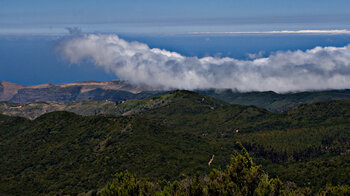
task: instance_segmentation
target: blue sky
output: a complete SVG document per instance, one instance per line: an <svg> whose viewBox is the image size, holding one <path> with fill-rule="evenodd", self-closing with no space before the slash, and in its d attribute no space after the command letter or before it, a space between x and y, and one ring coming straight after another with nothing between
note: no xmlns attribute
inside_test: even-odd
<svg viewBox="0 0 350 196"><path fill-rule="evenodd" d="M109 64L83 60L76 63L62 59L62 54L57 52L57 46L66 40L77 39L85 36L69 36L67 28L81 29L85 33L98 33L100 47L106 49L106 34L111 35L113 40L117 40L115 33L128 42L136 41L146 44L151 48L159 49L141 51L146 57L150 54L157 56L154 60L164 59L163 61L147 65L148 73L159 73L153 71L167 68L172 60L165 58L168 54L158 56L160 51L165 50L178 53L190 62L192 57L200 58L210 56L217 58L228 57L243 60L252 75L262 76L250 79L251 83L239 83L246 73L241 73L242 78L234 76L235 60L231 62L230 66L218 63L214 60L207 76L215 76L215 81L202 81L197 84L208 84L211 88L225 83L215 83L224 79L238 79L228 84L232 86L218 86L233 88L240 87L244 90L274 90L285 92L292 90L346 88L350 88L350 6L350 0L185 0L131 0L125 1L117 0L0 0L0 81L4 80L29 85L51 82L55 84L75 81L92 80L106 81L116 78L127 79L128 81L152 83L155 76L141 82L138 78L147 78L142 71L138 77L133 77L137 68L122 72L118 66L119 60L125 58L123 62L129 62L131 66L145 63L134 62L122 53L115 53L115 50L102 52L90 47L90 60L97 56L111 54ZM177 62L185 71L188 67L198 71L196 77L191 77L168 85L172 87L186 87L195 80L203 77L204 70L198 70L198 66L183 64L180 57ZM299 80L294 79L301 76L297 74L288 74L278 66L281 62L276 60L273 54L280 54L289 63L287 67L291 73L298 73L298 67L306 67L313 77L306 75ZM272 68L268 67L260 72L254 72L256 63L254 59L262 57L273 60ZM295 58L300 52L305 59L314 59L310 64L294 63ZM86 53L86 47L81 47L70 58ZM320 81L316 78L324 78L318 73L323 73L330 77ZM114 47L119 48L125 44L115 41ZM187 77L187 72L172 74ZM87 44L92 41L86 37L82 42ZM315 72L323 62L322 72ZM266 77L280 82L269 83ZM162 83L172 81L169 75ZM341 64L333 66L327 62L336 62ZM311 52L307 51L319 46L324 48L317 48ZM228 69L221 71L214 66ZM132 52L140 49L131 47ZM301 83L288 86L296 81ZM158 69L154 67L159 65L164 65ZM328 46L338 47L332 50ZM224 73L232 73L228 75L220 76ZM305 77L312 80L304 81ZM339 51L334 53L329 51Z"/></svg>
<svg viewBox="0 0 350 196"><path fill-rule="evenodd" d="M16 34L65 33L65 27L79 27L85 32L144 33L177 33L231 31L260 31L283 30L320 29L350 29L350 1L346 0L265 0L175 0L171 1L157 0L134 0L130 1L114 0L99 1L95 0L87 0L81 1L71 0L0 0L0 34Z"/></svg>

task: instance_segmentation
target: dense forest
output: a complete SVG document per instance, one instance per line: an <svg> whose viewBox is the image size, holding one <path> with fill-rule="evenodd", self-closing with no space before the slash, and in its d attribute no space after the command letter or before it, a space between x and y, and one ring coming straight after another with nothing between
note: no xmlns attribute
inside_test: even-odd
<svg viewBox="0 0 350 196"><path fill-rule="evenodd" d="M171 194L180 195L188 193L200 195L219 193L229 195L231 190L247 195L255 193L259 195L274 193L291 194L295 191L306 194L348 191L350 182L350 102L339 100L305 104L278 114L257 107L231 104L190 91L176 91L144 100L137 100L118 106L118 110L131 111L128 115L106 114L83 116L68 112L54 112L45 114L33 120L15 116L0 115L0 172L0 195L74 194L91 192L109 194L114 191L147 191L151 194ZM254 164L247 153L238 145L237 141L243 145L258 166ZM244 174L236 174L238 165L243 164ZM137 187L131 190L119 187L126 183L127 187ZM246 180L231 180L234 175ZM212 157L212 163L207 165Z"/></svg>
<svg viewBox="0 0 350 196"><path fill-rule="evenodd" d="M232 104L253 105L259 107L264 108L270 111L279 113L296 107L302 104L311 103L315 103L323 101L340 100L346 100L350 101L350 89L340 90L316 91L299 92L295 92L280 94L272 91L258 92L245 92L233 91L229 89L223 89L221 90L214 89L210 90L204 90L196 91L204 95L211 96L217 99L219 99Z"/></svg>
<svg viewBox="0 0 350 196"><path fill-rule="evenodd" d="M208 174L202 174L197 173L192 176L183 176L181 180L176 180L171 182L162 180L155 182L150 181L145 179L139 178L127 171L116 174L114 179L105 186L102 190L89 192L91 195L95 194L108 196L111 195L196 195L200 196L213 195L310 195L314 194L319 195L340 195L344 196L350 194L350 186L333 186L328 184L316 192L312 192L310 188L303 188L297 187L294 183L290 182L283 183L279 178L270 178L267 173L263 171L261 165L257 165L253 162L245 148L238 144L240 151L236 150L230 160L230 164L223 169L214 169Z"/></svg>

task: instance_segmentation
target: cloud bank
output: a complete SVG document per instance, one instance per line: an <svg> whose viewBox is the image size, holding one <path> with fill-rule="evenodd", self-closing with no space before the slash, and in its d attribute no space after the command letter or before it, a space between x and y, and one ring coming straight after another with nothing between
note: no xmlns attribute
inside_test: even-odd
<svg viewBox="0 0 350 196"><path fill-rule="evenodd" d="M249 60L240 60L232 58L208 57L199 58L197 57L187 57L178 53L156 48L150 48L145 44L137 42L129 42L122 39L115 35L92 34L67 39L60 42L58 49L62 56L73 64L77 64L84 60L92 61L97 66L103 68L107 71L111 71L117 75L120 79L127 80L135 84L146 84L154 87L168 89L189 89L223 88L244 91L266 91L270 90L281 93L295 91L334 89L341 89L350 88L350 45L343 47L318 47L304 51L299 50L295 51L276 52L265 58L260 58Z"/></svg>

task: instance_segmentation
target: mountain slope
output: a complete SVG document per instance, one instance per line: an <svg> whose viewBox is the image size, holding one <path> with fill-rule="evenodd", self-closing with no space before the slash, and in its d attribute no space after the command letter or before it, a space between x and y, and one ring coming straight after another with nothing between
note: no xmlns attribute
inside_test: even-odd
<svg viewBox="0 0 350 196"><path fill-rule="evenodd" d="M258 107L264 108L270 111L275 112L282 112L292 108L294 108L301 104L321 102L321 101L340 100L350 100L350 90L334 90L326 91L304 92L280 94L271 91L267 92L249 92L243 93L239 92L235 92L231 90L206 90L196 91L204 95L211 96L218 99L234 104L249 105L254 105Z"/></svg>
<svg viewBox="0 0 350 196"><path fill-rule="evenodd" d="M4 81L0 83L0 101L5 101L22 104L40 101L45 102L57 102L64 103L90 100L101 101L109 100L117 102L125 100L140 99L150 98L156 95L165 94L168 92L161 89L155 89L145 85L132 85L126 81L115 80L111 81L99 82L93 81L77 82L54 85L50 83L32 86L25 86ZM334 90L324 91L304 92L280 94L271 91L265 92L236 92L231 90L215 89L210 90L196 90L196 92L233 104L248 105L253 105L276 113L280 113L289 109L294 108L301 104L314 103L322 101L339 100L350 100L350 90Z"/></svg>
<svg viewBox="0 0 350 196"><path fill-rule="evenodd" d="M99 188L112 178L115 172L127 169L143 176L173 178L183 173L188 174L198 170L205 170L209 168L206 163L216 145L212 146L210 140L198 138L195 134L179 131L174 131L161 124L139 117L112 117L105 116L83 117L71 113L61 112L54 112L42 116L16 132L19 133L9 138L1 138L0 154L2 154L0 171L2 175L0 186L2 194L26 194L67 192L74 193Z"/></svg>
<svg viewBox="0 0 350 196"><path fill-rule="evenodd" d="M46 113L57 111L64 111L73 112L77 114L84 115L110 114L119 115L128 115L137 113L154 108L160 107L170 103L173 99L173 94L164 94L166 95L161 95L150 98L138 100L129 100L117 101L117 102L105 100L103 101L80 101L67 103L51 102L35 102L23 104L18 103L4 102L0 102L0 113L7 115L14 116L19 116L31 119L34 119Z"/></svg>
<svg viewBox="0 0 350 196"><path fill-rule="evenodd" d="M345 101L334 101L305 105L278 115L253 106L231 105L213 98L187 91L175 91L173 92L146 100L134 101L130 108L140 107L135 114L124 116L105 115L89 116L81 116L67 112L56 112L45 114L32 121L23 118L0 115L0 175L0 194L4 195L23 194L27 195L86 192L93 189L99 189L112 179L114 173L127 170L142 177L154 178L179 179L184 174L192 174L197 171L206 172L213 167L222 167L227 164L237 141L242 142L257 161L270 173L287 181L295 181L301 186L311 186L316 189L328 182L335 184L349 184L349 160L350 138L349 134L350 120L350 103ZM209 168L208 161L215 154L215 159ZM331 166L325 167L328 161L336 162ZM314 176L308 172L318 169ZM151 103L152 107L143 107ZM142 101L147 102L138 105Z"/></svg>
<svg viewBox="0 0 350 196"><path fill-rule="evenodd" d="M44 101L67 102L89 100L106 100L119 101L129 99L142 99L161 93L156 89L154 89L145 85L132 85L128 82L117 80L112 80L114 81L100 82L92 81L78 82L55 85L50 83L32 86L25 86L11 83L6 81L0 82L0 101L8 101L18 103L25 103L39 101Z"/></svg>

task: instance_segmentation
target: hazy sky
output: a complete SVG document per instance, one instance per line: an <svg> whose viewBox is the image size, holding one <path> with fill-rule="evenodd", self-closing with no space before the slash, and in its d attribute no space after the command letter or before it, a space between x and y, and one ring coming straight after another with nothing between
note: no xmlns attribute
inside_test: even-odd
<svg viewBox="0 0 350 196"><path fill-rule="evenodd" d="M350 88L350 0L185 0L124 0L0 0L0 80L6 80L22 84L59 83L87 80L109 80L117 78L164 88L182 88L186 89L205 88L230 88L244 91L257 90L273 90L279 92ZM68 30L78 32L73 36L68 34Z"/></svg>
<svg viewBox="0 0 350 196"><path fill-rule="evenodd" d="M130 32L145 33L173 33L229 31L257 31L315 29L350 29L350 1L346 0L225 0L174 0L170 1L158 0L98 0L86 0L82 1L72 0L0 0L0 33L4 34L41 33L64 33L66 27L77 26L85 32L107 32L126 33Z"/></svg>

